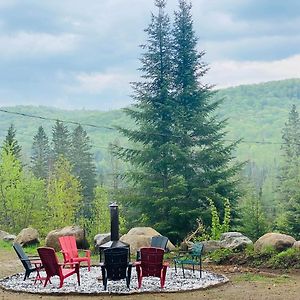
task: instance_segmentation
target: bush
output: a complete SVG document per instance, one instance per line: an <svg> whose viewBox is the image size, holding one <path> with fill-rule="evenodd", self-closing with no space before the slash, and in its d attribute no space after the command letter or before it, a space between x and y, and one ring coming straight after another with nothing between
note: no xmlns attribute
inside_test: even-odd
<svg viewBox="0 0 300 300"><path fill-rule="evenodd" d="M279 253L269 259L268 263L270 267L275 268L300 268L300 251L296 249L292 248L290 248L285 251Z"/></svg>
<svg viewBox="0 0 300 300"><path fill-rule="evenodd" d="M208 255L208 256L214 263L219 264L225 263L229 261L234 255L235 254L233 250L229 249L217 249Z"/></svg>

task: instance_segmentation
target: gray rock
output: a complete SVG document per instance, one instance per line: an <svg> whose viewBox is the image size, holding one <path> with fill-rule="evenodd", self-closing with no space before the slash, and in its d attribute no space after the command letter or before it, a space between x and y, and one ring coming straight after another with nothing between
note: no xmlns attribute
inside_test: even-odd
<svg viewBox="0 0 300 300"><path fill-rule="evenodd" d="M100 245L105 244L105 243L110 241L110 233L104 233L102 234L97 234L94 238L94 243L95 249L98 249Z"/></svg>
<svg viewBox="0 0 300 300"><path fill-rule="evenodd" d="M250 245L254 243L250 240L250 239L239 232L225 232L227 233L223 233L220 238L220 243L222 247L223 248L235 250L241 250L245 249L247 245Z"/></svg>
<svg viewBox="0 0 300 300"><path fill-rule="evenodd" d="M0 240L3 240L4 237L8 235L9 235L9 233L4 231L0 230Z"/></svg>
<svg viewBox="0 0 300 300"><path fill-rule="evenodd" d="M14 241L24 246L32 244L38 244L39 242L39 235L37 230L33 228L29 227L30 228L25 228L21 230L21 231L17 236Z"/></svg>
<svg viewBox="0 0 300 300"><path fill-rule="evenodd" d="M204 247L203 250L203 252L204 254L209 253L222 248L222 245L220 241L210 240L208 241L204 241L202 242Z"/></svg>
<svg viewBox="0 0 300 300"><path fill-rule="evenodd" d="M3 241L10 242L14 241L16 238L16 236L14 235L9 234L3 237Z"/></svg>
<svg viewBox="0 0 300 300"><path fill-rule="evenodd" d="M257 251L261 251L265 249L265 248L272 247L276 250L279 251L283 251L293 246L296 241L294 238L288 235L279 233L267 233L261 237L256 241L254 245L254 249Z"/></svg>
<svg viewBox="0 0 300 300"><path fill-rule="evenodd" d="M300 250L300 241L296 241L293 245L293 248Z"/></svg>

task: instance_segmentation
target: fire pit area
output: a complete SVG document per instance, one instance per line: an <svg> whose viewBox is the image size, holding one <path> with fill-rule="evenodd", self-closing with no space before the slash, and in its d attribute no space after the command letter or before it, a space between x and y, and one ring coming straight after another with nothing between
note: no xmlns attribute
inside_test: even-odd
<svg viewBox="0 0 300 300"><path fill-rule="evenodd" d="M24 274L22 273L11 276L0 280L0 287L9 291L33 293L38 294L84 294L88 295L111 294L123 294L150 293L180 292L204 289L222 284L228 282L228 278L224 276L205 271L202 272L202 279L199 278L199 270L194 273L188 269L185 273L185 277L184 279L181 272L177 271L177 274L173 268L168 268L165 286L162 290L160 287L159 278L148 277L143 279L143 283L141 289L138 289L137 284L137 276L134 268L133 267L130 286L129 290L126 286L125 280L113 281L108 281L107 291L103 290L102 278L100 278L101 272L100 267L92 267L89 273L85 267L80 269L81 286L78 286L76 276L72 276L66 279L62 288L59 288L59 278L53 277L51 280L52 284L48 284L45 288L40 282L34 284L34 276L24 281L23 280ZM46 275L41 272L41 276Z"/></svg>

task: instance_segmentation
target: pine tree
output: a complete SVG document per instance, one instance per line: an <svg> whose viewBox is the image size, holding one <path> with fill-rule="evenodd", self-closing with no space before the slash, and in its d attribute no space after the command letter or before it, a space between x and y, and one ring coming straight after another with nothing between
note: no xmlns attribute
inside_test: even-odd
<svg viewBox="0 0 300 300"><path fill-rule="evenodd" d="M289 114L288 121L283 129L283 133L282 138L284 143L282 147L283 157L284 158L279 179L279 208L277 223L278 228L282 231L293 235L298 238L300 237L299 233L300 227L300 188L299 190L300 179L300 118L295 105L293 105Z"/></svg>
<svg viewBox="0 0 300 300"><path fill-rule="evenodd" d="M5 153L9 153L9 151L12 151L12 153L16 158L20 160L21 158L21 147L16 139L16 131L13 124L11 124L8 130L8 132L5 139L3 145L3 149L7 152Z"/></svg>
<svg viewBox="0 0 300 300"><path fill-rule="evenodd" d="M128 209L131 207L136 212L131 215L135 216L140 215L134 221L138 224L152 225L158 229L163 233L171 230L165 226L165 224L170 206L176 194L175 190L181 182L177 175L170 172L173 161L173 144L172 127L173 129L172 110L173 105L171 73L172 63L172 47L171 42L169 17L164 13L165 1L154 1L159 10L158 15L152 14L152 19L149 27L145 30L148 35L148 39L146 44L141 47L144 51L141 60L142 65L141 69L143 81L134 83L133 87L136 104L131 108L124 110L128 115L135 120L138 128L134 130L120 129L123 134L136 144L136 149L132 150L126 149L119 149L118 153L120 157L129 162L134 166L134 170L130 174L130 178L133 179L136 185L135 191L139 192L138 196L130 195ZM161 204L169 202L167 206Z"/></svg>
<svg viewBox="0 0 300 300"><path fill-rule="evenodd" d="M53 161L55 161L62 155L67 159L70 161L70 150L71 146L70 135L68 128L60 121L58 119L52 129L52 144L53 142L52 157Z"/></svg>
<svg viewBox="0 0 300 300"><path fill-rule="evenodd" d="M152 22L146 31L148 35L147 44L142 47L145 51L141 60L142 81L134 85L134 98L136 102L132 109L126 109L127 114L134 119L138 129L134 130L121 129L122 133L135 143L138 149L132 150L126 149L118 151L119 156L132 164L135 172L131 172L131 178L135 179L136 189L141 193L125 204L139 210L141 217L135 220L140 223L153 226L161 232L177 242L193 229L197 218L201 217L206 224L210 224L210 214L208 198L212 199L217 207L222 207L225 198L234 199L237 195L233 178L239 168L235 166L231 167L231 151L235 145L224 146L223 140L225 123L217 120L213 114L219 103L210 101L213 93L210 87L199 83L200 78L206 74L206 66L201 60L203 53L198 53L196 48L197 42L192 27L192 21L190 12L191 6L184 1L179 1L179 11L175 16L175 25L172 39L168 15L164 14L165 1L156 1L159 11L158 16L152 16Z"/></svg>
<svg viewBox="0 0 300 300"><path fill-rule="evenodd" d="M79 180L82 188L83 202L81 206L80 216L82 216L86 218L90 218L92 213L92 202L94 198L94 190L96 186L96 169L93 156L91 152L91 148L92 148L90 140L86 132L79 124L74 130L72 134L70 158L73 166L73 173Z"/></svg>
<svg viewBox="0 0 300 300"><path fill-rule="evenodd" d="M40 126L37 133L36 134L33 138L32 152L31 159L32 170L34 175L38 178L45 179L49 178L48 177L50 165L50 148L48 138L42 126Z"/></svg>
<svg viewBox="0 0 300 300"><path fill-rule="evenodd" d="M181 213L182 225L194 221L196 217L202 217L204 224L209 224L207 210L209 206L208 199L212 200L223 216L224 212L226 199L230 200L231 209L234 209L238 195L235 177L241 166L232 162L232 152L235 148L236 143L225 146L224 141L226 121L217 119L215 112L221 102L211 99L215 94L212 90L212 86L205 84L203 79L208 69L206 63L202 60L205 53L197 51L197 39L194 32L191 11L191 2L184 0L179 0L179 9L175 14L175 19L173 33L174 61L173 65L174 79L174 95L175 101L174 114L176 135L182 137L177 144L178 165L177 169L183 177L186 183L186 189L185 202L189 209L184 211L184 207L181 203L182 211Z"/></svg>

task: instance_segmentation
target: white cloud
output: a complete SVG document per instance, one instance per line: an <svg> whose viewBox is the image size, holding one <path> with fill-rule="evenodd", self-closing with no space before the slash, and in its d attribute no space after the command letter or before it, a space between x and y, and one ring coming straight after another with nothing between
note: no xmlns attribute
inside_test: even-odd
<svg viewBox="0 0 300 300"><path fill-rule="evenodd" d="M98 94L106 90L115 91L116 93L118 89L124 90L128 90L129 82L136 79L135 75L133 74L124 73L116 71L107 71L109 72L101 73L97 72L91 73L80 73L75 75L75 81L76 81L75 85L69 86L67 88L70 92L81 93Z"/></svg>
<svg viewBox="0 0 300 300"><path fill-rule="evenodd" d="M74 49L79 41L79 37L74 34L67 34L63 33L58 35L43 33L18 32L12 35L0 35L0 52L2 56L9 57L30 56L50 54L58 54L70 51Z"/></svg>
<svg viewBox="0 0 300 300"><path fill-rule="evenodd" d="M262 82L276 80L281 80L291 78L300 78L300 54L295 56L292 56L285 59L272 61L233 61L235 60L219 61L211 64L209 73L206 78L210 83L216 84L217 89L236 85L257 83Z"/></svg>

